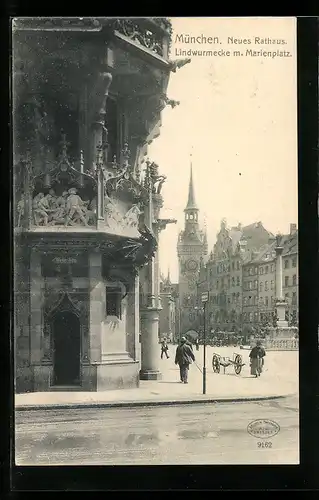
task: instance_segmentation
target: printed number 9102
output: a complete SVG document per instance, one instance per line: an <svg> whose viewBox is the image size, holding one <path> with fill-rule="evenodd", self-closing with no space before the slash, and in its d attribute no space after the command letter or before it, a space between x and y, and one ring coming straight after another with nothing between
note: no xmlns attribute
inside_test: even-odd
<svg viewBox="0 0 319 500"><path fill-rule="evenodd" d="M257 445L258 448L272 448L272 442L262 441L263 442L258 442Z"/></svg>

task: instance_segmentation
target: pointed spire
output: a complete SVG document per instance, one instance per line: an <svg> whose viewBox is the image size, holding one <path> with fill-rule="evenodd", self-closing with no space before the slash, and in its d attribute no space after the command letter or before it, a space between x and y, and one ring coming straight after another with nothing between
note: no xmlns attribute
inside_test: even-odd
<svg viewBox="0 0 319 500"><path fill-rule="evenodd" d="M191 153L190 174L189 188L188 195L188 200L186 208L186 210L193 209L198 210L198 209L195 198L193 182L192 162L192 155Z"/></svg>

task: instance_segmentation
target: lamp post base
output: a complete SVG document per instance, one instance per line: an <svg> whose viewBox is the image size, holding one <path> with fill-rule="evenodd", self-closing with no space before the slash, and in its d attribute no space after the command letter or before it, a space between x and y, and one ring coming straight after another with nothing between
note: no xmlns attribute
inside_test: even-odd
<svg viewBox="0 0 319 500"><path fill-rule="evenodd" d="M154 370L140 370L140 372L139 376L140 380L160 380L162 379L162 375L160 371Z"/></svg>
<svg viewBox="0 0 319 500"><path fill-rule="evenodd" d="M140 380L161 380L162 375L159 369L160 349L158 333L159 333L159 313L160 309L148 307L142 311L141 318L141 361Z"/></svg>

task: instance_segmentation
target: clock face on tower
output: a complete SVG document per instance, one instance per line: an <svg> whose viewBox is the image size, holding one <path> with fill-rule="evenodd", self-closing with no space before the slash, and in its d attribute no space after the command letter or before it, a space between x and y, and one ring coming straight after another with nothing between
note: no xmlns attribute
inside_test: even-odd
<svg viewBox="0 0 319 500"><path fill-rule="evenodd" d="M198 265L196 261L197 260L191 259L186 262L186 264L187 270L192 271L196 271L198 267Z"/></svg>

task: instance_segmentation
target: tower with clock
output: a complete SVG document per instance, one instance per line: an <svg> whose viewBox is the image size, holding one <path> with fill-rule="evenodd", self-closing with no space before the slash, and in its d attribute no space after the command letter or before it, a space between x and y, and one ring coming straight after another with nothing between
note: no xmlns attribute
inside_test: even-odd
<svg viewBox="0 0 319 500"><path fill-rule="evenodd" d="M207 254L207 242L206 233L200 228L199 221L199 209L196 202L195 197L193 178L192 166L191 164L187 204L184 210L184 229L179 235L177 246L177 250L179 266L179 280L178 284L179 294L179 326L180 335L184 335L192 331L199 333L200 319L197 308L197 287L201 262Z"/></svg>

